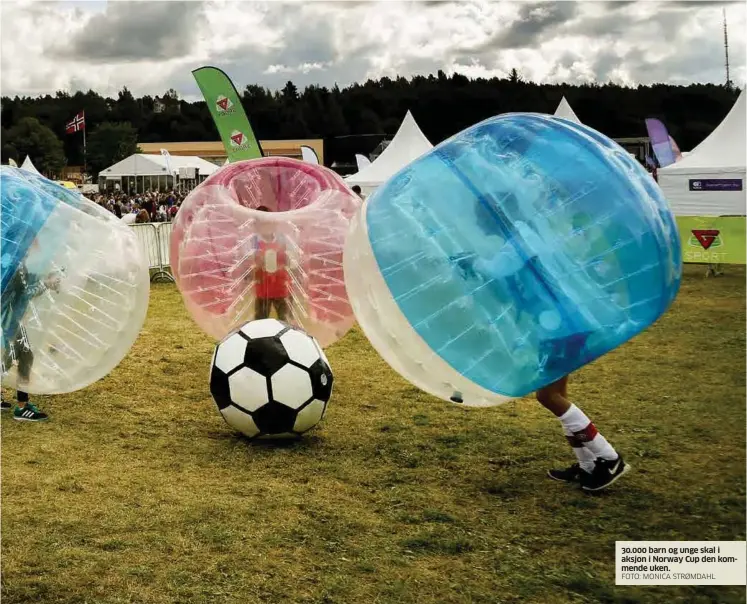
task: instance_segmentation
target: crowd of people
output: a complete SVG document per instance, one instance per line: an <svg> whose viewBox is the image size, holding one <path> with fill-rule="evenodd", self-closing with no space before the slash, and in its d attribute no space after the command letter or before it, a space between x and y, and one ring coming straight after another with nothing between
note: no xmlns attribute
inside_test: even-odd
<svg viewBox="0 0 747 604"><path fill-rule="evenodd" d="M111 212L128 223L169 222L173 220L188 192L173 190L169 192L147 191L143 193L129 194L120 191L97 194L93 199L97 204Z"/></svg>
<svg viewBox="0 0 747 604"><path fill-rule="evenodd" d="M119 191L100 193L94 196L92 200L129 224L136 224L152 222L171 222L175 217L184 199L190 192L172 190L168 192L148 191L141 193L129 194ZM360 198L365 199L360 187L356 185L351 188Z"/></svg>

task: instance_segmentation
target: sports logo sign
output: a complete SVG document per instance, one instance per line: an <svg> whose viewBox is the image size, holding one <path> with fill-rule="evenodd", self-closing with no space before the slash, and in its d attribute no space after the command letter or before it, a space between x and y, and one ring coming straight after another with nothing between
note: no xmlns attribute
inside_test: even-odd
<svg viewBox="0 0 747 604"><path fill-rule="evenodd" d="M693 229L691 231L695 240L694 242L692 237L688 243L691 246L699 246L706 250L710 249L712 247L719 247L723 245L723 242L720 236L720 231L716 229Z"/></svg>
<svg viewBox="0 0 747 604"><path fill-rule="evenodd" d="M227 97L222 95L219 95L216 100L216 106L217 112L221 115L232 113L235 111L233 102Z"/></svg>
<svg viewBox="0 0 747 604"><path fill-rule="evenodd" d="M745 243L745 216L677 216L676 220L680 236L680 242L683 256L682 260L686 263L727 264L745 264L747 247Z"/></svg>
<svg viewBox="0 0 747 604"><path fill-rule="evenodd" d="M235 149L239 150L242 149L248 149L249 145L248 140L245 134L238 130L233 130L230 135L231 146Z"/></svg>

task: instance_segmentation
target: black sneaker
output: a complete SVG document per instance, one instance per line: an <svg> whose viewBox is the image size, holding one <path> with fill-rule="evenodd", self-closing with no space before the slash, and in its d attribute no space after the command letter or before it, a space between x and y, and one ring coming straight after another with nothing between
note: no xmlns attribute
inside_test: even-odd
<svg viewBox="0 0 747 604"><path fill-rule="evenodd" d="M579 482L581 475L581 469L578 463L576 463L565 469L554 469L548 470L547 474L551 479L562 482L570 483Z"/></svg>
<svg viewBox="0 0 747 604"><path fill-rule="evenodd" d="M29 402L24 407L16 406L13 413L14 420L21 421L30 421L35 422L48 420L47 414L39 411L37 407Z"/></svg>
<svg viewBox="0 0 747 604"><path fill-rule="evenodd" d="M6 401L2 401L1 403L0 401L0 411L9 411L12 409L12 405Z"/></svg>
<svg viewBox="0 0 747 604"><path fill-rule="evenodd" d="M581 488L586 491L593 492L602 490L612 484L622 476L630 469L630 465L623 461L622 456L618 456L616 460L609 460L597 459L595 462L595 467L592 473L584 472L581 475Z"/></svg>

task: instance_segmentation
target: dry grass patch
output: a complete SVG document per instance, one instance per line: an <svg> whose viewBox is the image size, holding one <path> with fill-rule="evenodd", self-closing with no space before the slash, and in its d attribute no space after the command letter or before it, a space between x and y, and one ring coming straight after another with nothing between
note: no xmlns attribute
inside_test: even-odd
<svg viewBox="0 0 747 604"><path fill-rule="evenodd" d="M742 587L615 587L614 582L614 541L630 539L745 539L745 272L732 267L719 279L703 279L703 267L688 267L680 296L671 311L645 334L580 371L572 385L571 394L632 463L635 469L611 491L593 497L544 479L545 468L571 459L557 421L530 399L487 410L468 410L427 397L394 374L355 330L328 352L337 380L327 419L300 442L280 445L246 443L223 422L209 397L207 375L213 345L191 322L173 285L153 285L148 322L130 354L110 376L80 393L38 399L52 420L43 426L2 421L2 602L91 603L414 602L663 603L745 602Z"/></svg>

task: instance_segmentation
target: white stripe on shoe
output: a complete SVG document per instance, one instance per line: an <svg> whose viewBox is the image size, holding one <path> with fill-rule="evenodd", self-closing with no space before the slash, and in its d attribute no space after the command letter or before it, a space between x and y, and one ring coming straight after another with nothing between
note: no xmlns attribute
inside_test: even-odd
<svg viewBox="0 0 747 604"><path fill-rule="evenodd" d="M602 490L610 486L629 471L632 467L626 461L626 464L618 475L614 477L607 483L603 485L596 488L591 488L582 486L582 490L589 492L597 492Z"/></svg>
<svg viewBox="0 0 747 604"><path fill-rule="evenodd" d="M45 417L35 417L35 412L29 409L24 409L19 416L14 415L13 419L17 421L45 421L49 418Z"/></svg>

